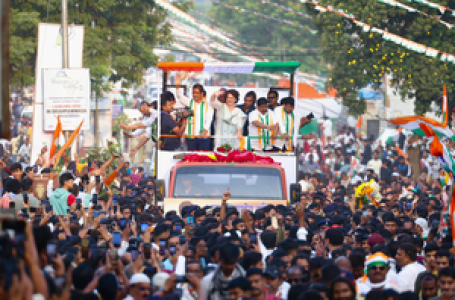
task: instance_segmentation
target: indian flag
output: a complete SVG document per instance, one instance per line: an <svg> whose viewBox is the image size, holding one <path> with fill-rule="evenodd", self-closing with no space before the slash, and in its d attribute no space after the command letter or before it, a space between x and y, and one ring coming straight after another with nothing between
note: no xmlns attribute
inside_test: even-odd
<svg viewBox="0 0 455 300"><path fill-rule="evenodd" d="M400 134L403 129L401 128L399 128L395 130L392 135L389 136L386 141L386 145L389 145L394 146L396 142L397 143L398 143L399 137Z"/></svg>
<svg viewBox="0 0 455 300"><path fill-rule="evenodd" d="M52 143L50 151L50 156L51 160L52 158L57 151L61 148L61 146L65 144L65 140L63 134L62 126L61 121L59 116L57 116L57 124L55 129Z"/></svg>
<svg viewBox="0 0 455 300"><path fill-rule="evenodd" d="M447 90L446 86L444 83L443 90L443 95L442 112L443 119L442 123L444 127L447 127L448 123L448 117L447 115L448 111L448 107Z"/></svg>
<svg viewBox="0 0 455 300"><path fill-rule="evenodd" d="M436 133L427 125L421 123L420 127L427 137L433 137L433 141L430 147L430 154L438 158L447 174L446 179L449 182L449 176L453 177L455 167L455 163L448 147L442 144L439 140ZM444 207L441 215L441 219L440 234L443 236L448 235L449 221L452 229L452 242L455 247L455 190L452 184L452 194L451 199L448 203L444 203Z"/></svg>
<svg viewBox="0 0 455 300"><path fill-rule="evenodd" d="M450 128L446 127L441 123L437 121L430 118L419 116L405 116L407 117L402 117L389 120L389 122L395 125L410 131L423 137L425 134L419 125L423 124L431 128L437 136L442 137L446 137L450 138L454 135Z"/></svg>
<svg viewBox="0 0 455 300"><path fill-rule="evenodd" d="M453 176L455 168L455 162L452 156L449 148L441 143L436 133L431 127L427 125L422 123L420 127L427 137L434 137L430 147L430 154L433 156L438 158L442 166L447 173Z"/></svg>

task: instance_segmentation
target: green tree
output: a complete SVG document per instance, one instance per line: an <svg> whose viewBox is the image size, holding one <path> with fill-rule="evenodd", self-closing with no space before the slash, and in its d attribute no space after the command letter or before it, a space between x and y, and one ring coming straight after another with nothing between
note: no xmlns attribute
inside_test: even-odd
<svg viewBox="0 0 455 300"><path fill-rule="evenodd" d="M324 59L333 66L331 70L328 85L335 88L343 99L343 104L349 107L352 114L360 114L364 112L366 106L363 99L357 99L359 89L369 84L379 87L385 73L402 99L407 96L416 99L415 114L422 114L429 110L431 102L441 97L443 83L447 84L449 96L455 87L455 65L448 62L443 62L438 58L431 58L405 48L390 41L385 41L380 34L365 31L350 20L331 12L321 12L314 10L314 5L306 4L308 10L314 17L313 24L317 28ZM319 5L326 7L331 6L353 15L357 20L418 43L449 53L455 54L454 32L434 19L375 1L363 0L351 1L329 0L320 0ZM438 10L416 2L405 3L430 15L438 15ZM444 6L455 7L455 0L431 0ZM440 18L450 23L455 23L455 18L448 11Z"/></svg>
<svg viewBox="0 0 455 300"><path fill-rule="evenodd" d="M167 12L161 8L152 0L68 0L68 24L85 25L84 50L84 67L91 68L92 90L98 94L109 89L107 81L116 82L122 80L122 88L128 88L136 83L140 84L142 80L142 74L148 68L157 64L158 58L153 52L153 48L158 45L168 45L172 40L170 25L166 20ZM34 79L37 41L37 28L39 22L61 23L61 1L29 0L11 0L11 27L11 81L12 85L33 83ZM172 3L187 11L191 7L191 3L187 0L179 0Z"/></svg>
<svg viewBox="0 0 455 300"><path fill-rule="evenodd" d="M227 8L221 5L213 4L209 13L209 17L217 23L211 22L213 26L219 26L227 32L233 34L233 39L251 47L272 61L299 61L302 65L300 69L302 71L314 73L320 72L324 69L321 63L321 56L314 49L319 47L318 37L306 30L246 13L241 13L235 10ZM219 0L229 5L275 17L279 19L285 19L301 25L311 27L312 20L260 2L256 0L252 1L248 0ZM305 6L298 1L288 1L286 2L274 0L275 3L289 7L298 12L305 12ZM313 49L309 51L305 51L305 49Z"/></svg>

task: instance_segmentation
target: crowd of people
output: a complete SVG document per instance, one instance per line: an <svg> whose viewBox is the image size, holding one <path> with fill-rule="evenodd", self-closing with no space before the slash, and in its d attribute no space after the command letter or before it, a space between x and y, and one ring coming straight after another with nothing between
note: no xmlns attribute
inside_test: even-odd
<svg viewBox="0 0 455 300"><path fill-rule="evenodd" d="M114 155L107 161L81 161L64 156L64 166L60 174L49 168L25 167L19 162L0 160L3 176L3 192L0 201L0 299L65 299L140 300L155 299L214 300L237 299L342 300L455 299L455 264L450 226L442 216L449 202L452 181L445 174L437 158L428 154L430 140L417 136L407 137L402 133L396 143L379 146L372 138L360 139L352 128L342 128L333 136L326 125L323 138L308 135L300 157L300 200L287 206L268 205L254 211L238 211L233 205L229 191L224 193L217 206L199 206L183 201L177 211L165 211L155 200L155 178L132 166L120 156ZM188 135L187 146L190 150L205 150L230 143L231 137L239 139L257 132L262 136L253 147L258 150L291 149L292 131L308 123L308 118L295 116L291 125L293 104L290 98L278 99L278 93L271 91L267 100L248 93L242 107L234 106L239 94L234 90L220 91L211 97L212 106L203 101L204 90L195 85L192 99L186 99L177 93L178 99L194 111L194 120L186 117L176 120L174 96L170 93L162 94L162 135L168 135L162 146L171 150L180 147L180 139L172 136ZM153 138L152 124L158 115L144 103L138 106L145 118L140 122L123 128L139 130L144 144ZM378 183L377 202L363 203L356 200L356 190L361 184L372 180ZM49 175L45 196L37 197L36 173ZM215 128L214 146L207 142L212 124ZM284 137L281 144L271 142L278 134ZM452 148L451 140L444 141Z"/></svg>

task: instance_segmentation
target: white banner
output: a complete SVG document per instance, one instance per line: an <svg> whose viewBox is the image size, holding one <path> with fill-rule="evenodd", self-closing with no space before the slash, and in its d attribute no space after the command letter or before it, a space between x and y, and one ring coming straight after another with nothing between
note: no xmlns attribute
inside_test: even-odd
<svg viewBox="0 0 455 300"><path fill-rule="evenodd" d="M61 26L58 24L52 24L40 23L38 27L38 39L36 65L35 88L35 97L33 117L33 124L31 158L31 164L34 164L44 145L49 149L52 142L53 132L55 127L50 130L45 132L44 126L43 103L43 82L42 77L43 73L43 69L58 69L63 68L62 59L62 49ZM69 61L69 68L76 68L78 69L83 67L84 26L78 26L68 25Z"/></svg>
<svg viewBox="0 0 455 300"><path fill-rule="evenodd" d="M44 118L44 131L50 131L55 129L57 122L57 116L60 116L63 130L74 131L83 119L82 131L90 129L90 73L89 69L43 69L43 96Z"/></svg>

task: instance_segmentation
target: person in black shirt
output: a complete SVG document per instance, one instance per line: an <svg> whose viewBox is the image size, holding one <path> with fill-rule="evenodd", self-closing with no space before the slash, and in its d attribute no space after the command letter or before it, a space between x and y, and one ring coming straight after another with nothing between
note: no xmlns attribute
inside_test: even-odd
<svg viewBox="0 0 455 300"><path fill-rule="evenodd" d="M160 147L162 150L166 150L173 151L180 147L180 138L183 134L187 122L187 118L182 119L181 123L177 124L170 114L173 110L174 103L172 97L164 93L161 100L161 126L160 135L177 135L179 138L161 137L160 140L161 144Z"/></svg>
<svg viewBox="0 0 455 300"><path fill-rule="evenodd" d="M235 106L239 108L247 115L247 118L243 128L243 136L248 136L249 134L248 130L249 124L249 114L256 109L255 104L256 106L256 99L257 97L255 92L254 91L250 91L245 95L244 100L244 104L239 105Z"/></svg>
<svg viewBox="0 0 455 300"><path fill-rule="evenodd" d="M267 95L267 99L269 103L269 109L273 111L275 110L275 108L279 106L279 97L278 92L274 90L270 90Z"/></svg>

